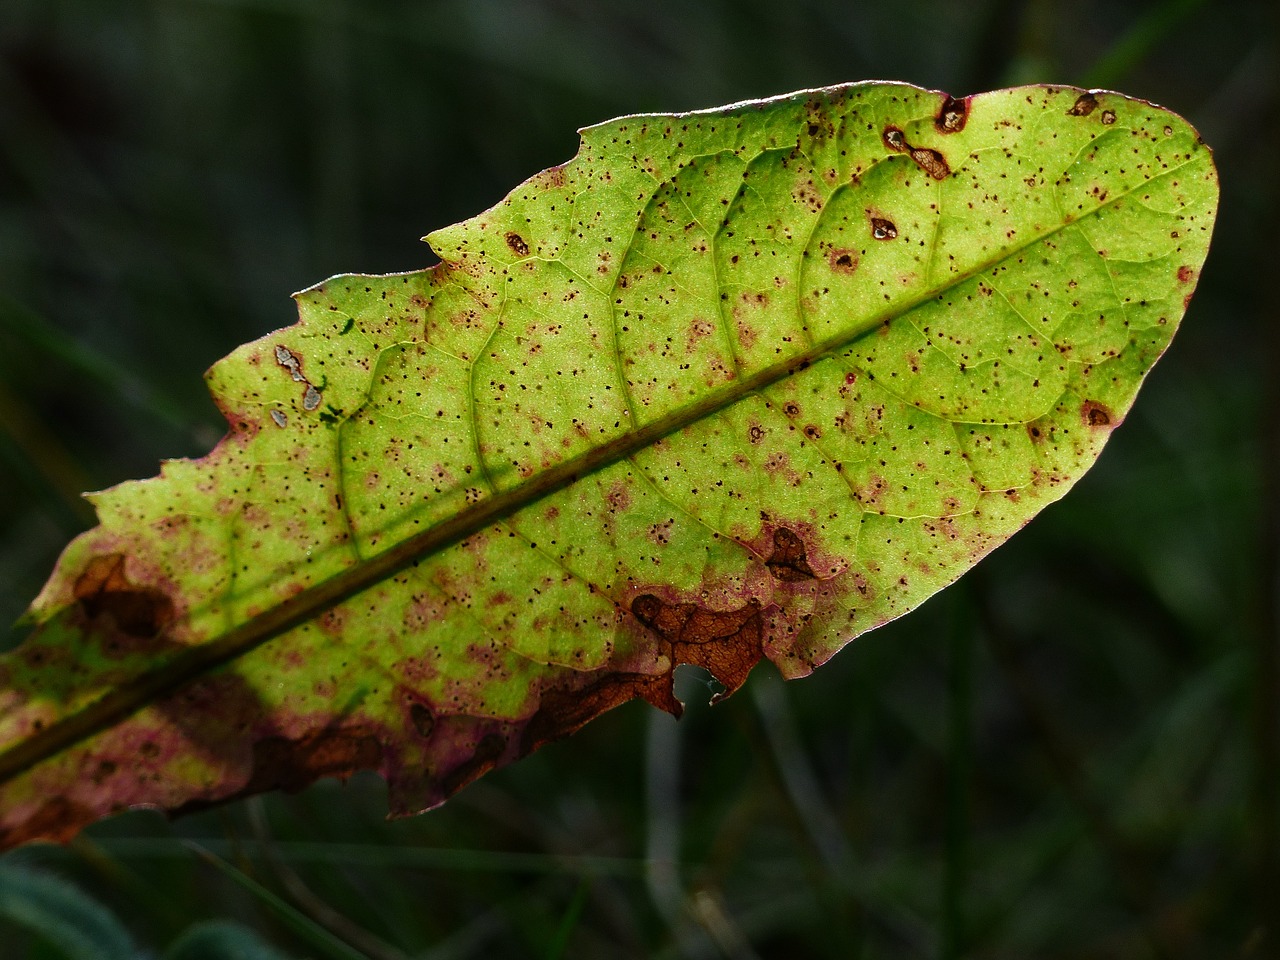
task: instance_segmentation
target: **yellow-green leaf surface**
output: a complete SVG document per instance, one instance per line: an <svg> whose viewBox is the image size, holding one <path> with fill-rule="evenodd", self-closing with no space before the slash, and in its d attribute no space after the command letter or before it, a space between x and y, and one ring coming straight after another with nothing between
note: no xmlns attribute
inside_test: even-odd
<svg viewBox="0 0 1280 960"><path fill-rule="evenodd" d="M6 843L64 837L114 810L147 803L174 812L371 767L387 777L393 813L429 808L472 779L636 696L675 712L671 672L682 661L707 667L731 693L763 657L789 678L805 675L856 636L904 613L956 578L1069 488L1093 462L1180 321L1208 248L1218 194L1211 154L1181 117L1119 94L1034 86L958 99L900 84L844 86L692 114L627 117L584 130L576 158L532 178L487 212L427 237L441 264L409 275L336 277L298 295L300 322L237 350L207 377L231 431L205 459L166 462L159 476L94 495L101 525L73 541L31 611L32 637L0 663L0 834Z"/></svg>

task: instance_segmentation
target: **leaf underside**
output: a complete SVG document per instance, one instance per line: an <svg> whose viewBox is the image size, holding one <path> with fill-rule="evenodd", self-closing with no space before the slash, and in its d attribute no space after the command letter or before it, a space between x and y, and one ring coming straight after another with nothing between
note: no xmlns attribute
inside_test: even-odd
<svg viewBox="0 0 1280 960"><path fill-rule="evenodd" d="M1070 487L1093 462L1179 323L1207 252L1218 196L1211 154L1181 117L1118 94L1036 86L957 98L901 84L841 86L695 114L627 117L584 130L578 156L527 181L489 211L426 238L443 262L416 274L336 277L298 295L300 322L237 350L207 375L230 432L206 458L166 462L159 476L92 495L101 524L72 541L30 612L32 636L0 662L0 840L65 839L96 818L140 804L177 812L368 768L382 772L395 815L430 808L473 779L637 696L678 714L670 678L677 663L703 665L732 693L762 657L790 678L805 675L857 635L897 617L952 581Z"/></svg>

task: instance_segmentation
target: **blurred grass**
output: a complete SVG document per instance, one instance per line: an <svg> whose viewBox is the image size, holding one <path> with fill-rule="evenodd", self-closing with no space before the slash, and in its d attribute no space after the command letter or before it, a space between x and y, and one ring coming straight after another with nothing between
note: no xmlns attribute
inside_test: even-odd
<svg viewBox="0 0 1280 960"><path fill-rule="evenodd" d="M835 2L496 0L361 5L349 0L3 0L0 32L0 622L16 620L66 541L91 521L73 492L153 474L159 457L201 455L223 431L199 374L234 346L294 320L288 293L337 272L414 270L433 259L416 237L482 210L531 173L573 155L578 127L630 111L691 109L852 79L901 79L962 94L1018 81L1104 83L1183 112L1215 148L1225 192L1215 247L1183 329L1101 462L1085 481L955 589L853 646L809 680L783 686L765 674L713 712L696 704L679 726L633 703L421 817L387 824L381 783L365 776L168 823L142 812L100 824L68 848L29 847L6 856L0 866L33 868L110 911L141 947L157 955L210 920L235 919L287 956L318 956L316 942L370 957L1265 957L1279 955L1277 679L1280 324L1270 253L1280 221L1275 180L1279 35L1272 6L1250 0L1124 4L1014 0L858 5ZM63 956L33 928L0 918L4 956ZM213 868L192 842L238 873Z"/></svg>

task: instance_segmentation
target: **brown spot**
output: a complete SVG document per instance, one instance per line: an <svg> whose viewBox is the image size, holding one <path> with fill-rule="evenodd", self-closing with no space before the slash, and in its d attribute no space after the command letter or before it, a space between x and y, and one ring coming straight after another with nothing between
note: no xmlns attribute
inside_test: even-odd
<svg viewBox="0 0 1280 960"><path fill-rule="evenodd" d="M1033 442L1040 442L1043 438L1043 430L1035 423L1034 422L1026 424L1026 428L1028 435Z"/></svg>
<svg viewBox="0 0 1280 960"><path fill-rule="evenodd" d="M914 147L910 149L911 159L927 174L932 178L940 181L946 178L951 172L945 159L939 151L928 148L918 148Z"/></svg>
<svg viewBox="0 0 1280 960"><path fill-rule="evenodd" d="M507 245L513 253L520 257L525 257L529 255L530 249L527 243L518 233L513 231L505 233L505 240Z"/></svg>
<svg viewBox="0 0 1280 960"><path fill-rule="evenodd" d="M652 594L643 594L635 599L631 606L632 613L640 623L649 628L669 650L673 670L676 665L686 663L705 668L726 688L712 700L719 701L738 689L746 679L750 671L763 655L762 637L763 627L759 602L753 599L734 611L713 611L691 603L668 604Z"/></svg>
<svg viewBox="0 0 1280 960"><path fill-rule="evenodd" d="M796 534L785 528L778 528L773 535L774 548L771 555L765 562L771 574L777 579L790 582L817 578L807 560L805 543Z"/></svg>
<svg viewBox="0 0 1280 960"><path fill-rule="evenodd" d="M1086 92L1080 95L1072 106L1066 113L1071 116L1088 116L1095 110L1098 105L1097 98L1091 93Z"/></svg>
<svg viewBox="0 0 1280 960"><path fill-rule="evenodd" d="M969 105L969 98L958 99L948 95L943 103L935 120L935 126L938 131L947 134L958 132L963 129L967 121Z"/></svg>
<svg viewBox="0 0 1280 960"><path fill-rule="evenodd" d="M896 152L906 152L909 146L901 129L892 126L888 126L883 130L882 139L887 148Z"/></svg>
<svg viewBox="0 0 1280 960"><path fill-rule="evenodd" d="M871 220L871 230L873 238L879 240L890 240L897 238L897 232L896 225L890 220L874 216Z"/></svg>
<svg viewBox="0 0 1280 960"><path fill-rule="evenodd" d="M765 436L765 430L760 424L752 424L749 429L748 434L750 442L756 445L763 440Z"/></svg>
<svg viewBox="0 0 1280 960"><path fill-rule="evenodd" d="M832 249L828 255L828 262L831 269L837 272L851 274L857 269L858 257L856 251L846 248Z"/></svg>
<svg viewBox="0 0 1280 960"><path fill-rule="evenodd" d="M326 776L345 778L361 770L377 768L382 761L383 749L379 738L371 733L355 729L326 729L294 739L277 736L268 736L257 742L253 749L253 768L248 782L236 796L247 796L275 789L295 792Z"/></svg>
<svg viewBox="0 0 1280 960"><path fill-rule="evenodd" d="M156 636L175 620L174 604L167 594L152 587L140 587L129 582L125 574L125 556L118 554L94 556L74 584L74 595L89 620L106 620L124 635L145 640Z"/></svg>
<svg viewBox="0 0 1280 960"><path fill-rule="evenodd" d="M410 720L415 730L424 738L430 737L435 725L435 719L430 709L418 702L413 702L409 709Z"/></svg>
<svg viewBox="0 0 1280 960"><path fill-rule="evenodd" d="M1189 283L1193 281L1195 277L1195 272L1193 268L1187 265L1183 265L1178 268L1177 275L1178 282L1183 283Z"/></svg>
<svg viewBox="0 0 1280 960"><path fill-rule="evenodd" d="M557 688L543 692L538 710L525 727L520 748L521 755L527 755L543 745L571 734L596 717L628 701L640 698L676 716L682 713L682 705L672 694L670 674L653 675L636 673L618 673L604 676L584 688Z"/></svg>
<svg viewBox="0 0 1280 960"><path fill-rule="evenodd" d="M160 747L153 741L147 740L142 743L139 748L139 752L143 757L150 758L156 758L160 753Z"/></svg>
<svg viewBox="0 0 1280 960"><path fill-rule="evenodd" d="M1117 116L1115 112L1111 110L1105 110L1101 115L1101 122L1105 125L1111 125L1116 122Z"/></svg>
<svg viewBox="0 0 1280 960"><path fill-rule="evenodd" d="M631 497L629 489L625 481L617 481L610 489L605 498L613 512L626 512L631 505Z"/></svg>
<svg viewBox="0 0 1280 960"><path fill-rule="evenodd" d="M1096 401L1086 400L1081 404L1081 419L1087 425L1093 427L1101 427L1111 425L1113 417L1109 409L1104 405Z"/></svg>

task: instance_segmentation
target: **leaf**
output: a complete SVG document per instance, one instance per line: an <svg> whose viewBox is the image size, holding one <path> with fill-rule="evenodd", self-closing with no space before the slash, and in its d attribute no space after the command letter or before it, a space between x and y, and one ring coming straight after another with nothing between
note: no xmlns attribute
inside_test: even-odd
<svg viewBox="0 0 1280 960"><path fill-rule="evenodd" d="M73 541L31 609L32 637L0 663L0 826L5 844L67 836L112 811L143 804L178 812L371 767L385 776L393 814L427 809L477 777L637 696L677 714L670 678L677 662L707 667L731 694L762 657L788 677L804 676L857 635L901 615L959 576L1081 477L1131 406L1140 381L1168 344L1194 287L1209 243L1218 192L1210 152L1179 116L1118 94L1036 86L958 99L904 85L862 83L687 115L627 117L584 130L578 156L527 181L491 210L427 238L443 263L415 274L336 277L299 295L300 322L237 350L207 376L231 431L205 459L166 462L159 477L93 495L101 525Z"/></svg>
<svg viewBox="0 0 1280 960"><path fill-rule="evenodd" d="M190 926L165 952L163 960L287 960L286 956L267 944L250 928L232 921L207 921Z"/></svg>
<svg viewBox="0 0 1280 960"><path fill-rule="evenodd" d="M53 874L36 871L12 864L0 864L0 917L35 933L57 950L57 955L76 960L132 960L139 955L129 934L120 920L100 903L69 882Z"/></svg>

